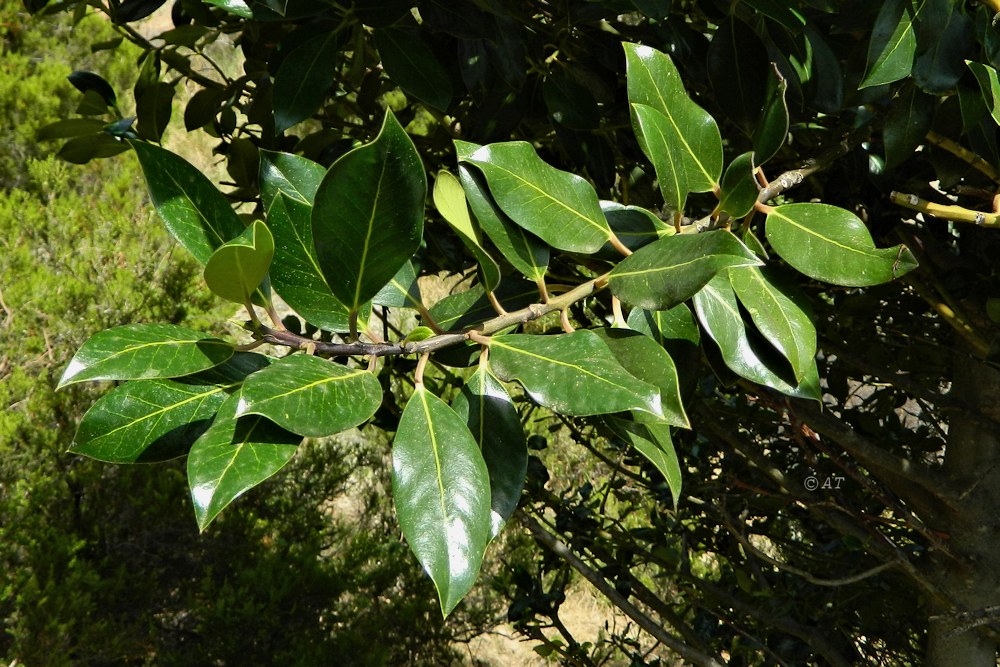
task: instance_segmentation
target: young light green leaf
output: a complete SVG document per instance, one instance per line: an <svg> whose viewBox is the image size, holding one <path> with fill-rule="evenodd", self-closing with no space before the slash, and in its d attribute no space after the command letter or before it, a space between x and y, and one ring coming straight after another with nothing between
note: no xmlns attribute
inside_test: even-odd
<svg viewBox="0 0 1000 667"><path fill-rule="evenodd" d="M593 330L608 347L620 365L633 376L659 389L663 418L653 417L639 412L635 413L635 421L650 422L661 422L684 428L690 428L690 423L682 404L677 370L673 360L665 349L650 337L628 329L616 329L605 328Z"/></svg>
<svg viewBox="0 0 1000 667"><path fill-rule="evenodd" d="M335 62L340 46L341 31L331 31L322 33L304 41L284 58L275 75L273 93L275 130L278 134L311 116L323 102L336 74Z"/></svg>
<svg viewBox="0 0 1000 667"><path fill-rule="evenodd" d="M313 241L311 220L312 206L295 195L288 195L284 189L276 190L267 213L267 223L274 236L275 249L270 271L270 278L272 286L291 308L313 325L331 332L347 332L349 327L347 309L333 294L319 266ZM302 195L308 192L298 191Z"/></svg>
<svg viewBox="0 0 1000 667"><path fill-rule="evenodd" d="M459 170L460 179L473 212L484 231L500 252L514 268L531 281L537 282L544 277L549 261L549 248L538 238L513 222L496 204L480 174L475 173L475 169L460 165Z"/></svg>
<svg viewBox="0 0 1000 667"><path fill-rule="evenodd" d="M569 334L549 335L510 334L494 336L490 342L490 365L498 378L505 381L519 381L535 402L560 414L582 416L637 410L664 418L659 388L632 376L616 359L606 344L592 331L580 330Z"/></svg>
<svg viewBox="0 0 1000 667"><path fill-rule="evenodd" d="M686 196L688 192L703 192L715 190L722 172L723 150L720 132L713 118L686 95L677 70L669 56L648 46L625 43L628 98L634 113L642 114L648 124L655 124L655 133L664 137L648 143L653 136L638 127L637 132L642 143L644 136L650 151L665 149L671 151L671 155L649 155L655 166L670 161L677 181ZM659 112L667 122L662 122L652 111ZM638 109L644 105L650 109Z"/></svg>
<svg viewBox="0 0 1000 667"><path fill-rule="evenodd" d="M86 341L76 353L63 373L57 388L78 382L93 380L124 380L180 377L201 371L223 363L233 355L234 349L232 344L188 328L169 324L134 324L116 327L97 333Z"/></svg>
<svg viewBox="0 0 1000 667"><path fill-rule="evenodd" d="M736 374L753 382L764 385L791 396L819 400L820 394L818 371L814 360L806 371L802 380L796 383L793 378L784 378L782 371L787 362L771 352L775 358L767 359L766 342L755 345L749 336L746 326L739 311L739 304L727 274L718 274L693 298L696 314L704 329L718 346L725 364Z"/></svg>
<svg viewBox="0 0 1000 667"><path fill-rule="evenodd" d="M531 145L525 142L502 142L481 147L463 159L479 168L485 178L490 191L500 209L515 222L553 247L572 252L594 253L611 237L610 228L601 211L596 191L581 177L552 167L542 160Z"/></svg>
<svg viewBox="0 0 1000 667"><path fill-rule="evenodd" d="M767 216L765 229L767 238L773 249L795 269L816 280L843 286L868 286L889 282L917 267L916 260L905 244L883 249L876 248L864 222L847 210L821 203L795 203L775 207Z"/></svg>
<svg viewBox="0 0 1000 667"><path fill-rule="evenodd" d="M736 294L758 329L771 344L790 362L796 382L801 382L815 365L817 342L816 329L807 312L805 295L791 284L785 284L766 268L748 267L729 271L729 277Z"/></svg>
<svg viewBox="0 0 1000 667"><path fill-rule="evenodd" d="M757 182L754 176L754 154L752 151L743 154L734 159L727 168L723 176L721 184L721 195L718 209L727 213L734 218L741 218L747 215L752 211L760 192Z"/></svg>
<svg viewBox="0 0 1000 667"><path fill-rule="evenodd" d="M876 19L872 33L868 53L868 63L865 75L858 88L863 88L890 83L904 78L910 75L917 47L917 40L913 24L917 11L912 0L888 0L882 6Z"/></svg>
<svg viewBox="0 0 1000 667"><path fill-rule="evenodd" d="M471 220L464 190L458 178L446 170L440 170L435 180L432 197L438 211L467 247L475 256L480 268L480 275L486 290L493 291L500 282L500 268L484 248L480 230Z"/></svg>
<svg viewBox="0 0 1000 667"><path fill-rule="evenodd" d="M151 200L170 233L202 264L207 263L215 249L244 232L244 226L225 198L200 171L182 158L162 148L144 142L130 141L138 158L146 179Z"/></svg>
<svg viewBox="0 0 1000 667"><path fill-rule="evenodd" d="M606 416L605 421L614 433L630 444L640 453L650 461L663 476L670 490L675 509L678 505L682 488L682 474L679 461L670 434L670 428L667 424L639 423L613 416Z"/></svg>
<svg viewBox="0 0 1000 667"><path fill-rule="evenodd" d="M236 409L240 395L235 394L225 401L211 425L192 446L187 461L187 476L197 522L200 530L204 531L223 509L239 496L273 475L288 463L296 452L301 440L300 436L290 433L259 416L237 418Z"/></svg>
<svg viewBox="0 0 1000 667"><path fill-rule="evenodd" d="M718 230L699 234L669 236L643 247L619 263L611 272L609 286L613 294L624 302L650 310L667 310L691 297L717 273L731 267L761 265L760 260L729 231Z"/></svg>
<svg viewBox="0 0 1000 667"><path fill-rule="evenodd" d="M516 508L524 485L527 470L528 456L525 433L516 410L507 392L497 378L485 368L481 367L466 382L461 392L452 403L452 407L466 423L480 447L489 473L491 496L491 539L497 536Z"/></svg>
<svg viewBox="0 0 1000 667"><path fill-rule="evenodd" d="M966 60L966 64L973 73L979 85L982 92L982 97L991 115L996 122L1000 125L1000 78L996 69L988 65L977 62Z"/></svg>
<svg viewBox="0 0 1000 667"><path fill-rule="evenodd" d="M268 227L262 221L255 221L241 235L219 247L211 256L205 266L204 273L205 280L212 292L225 299L241 304L249 303L251 294L261 285L267 275L275 250L274 240Z"/></svg>
<svg viewBox="0 0 1000 667"><path fill-rule="evenodd" d="M333 435L367 421L377 410L382 400L381 385L372 373L364 369L351 368L310 355L297 354L285 358L250 376L244 384L236 410L237 416L252 414L262 415L283 428L303 436L318 437Z"/></svg>
<svg viewBox="0 0 1000 667"><path fill-rule="evenodd" d="M391 112L387 111L381 132L372 142L355 149L338 159L326 174L316 194L312 215L312 230L320 267L334 295L353 313L381 290L419 247L423 229L423 210L427 187L423 165L413 144Z"/></svg>
<svg viewBox="0 0 1000 667"><path fill-rule="evenodd" d="M400 525L410 547L435 584L443 613L446 617L470 590L476 581L491 534L489 473L481 451L462 417L419 384L403 411L393 446L393 497Z"/></svg>

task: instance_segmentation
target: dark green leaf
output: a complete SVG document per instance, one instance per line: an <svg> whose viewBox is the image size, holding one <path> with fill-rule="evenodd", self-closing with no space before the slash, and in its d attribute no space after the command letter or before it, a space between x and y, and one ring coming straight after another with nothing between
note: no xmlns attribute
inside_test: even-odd
<svg viewBox="0 0 1000 667"><path fill-rule="evenodd" d="M784 143L787 136L790 123L790 119L786 99L787 81L772 64L768 81L769 92L766 98L764 108L752 137L754 149L754 161L759 166L764 164L774 156Z"/></svg>
<svg viewBox="0 0 1000 667"><path fill-rule="evenodd" d="M661 345L668 346L671 341L685 342L697 346L700 341L700 332L688 306L682 303L675 307L664 311L652 311L640 309L632 309L626 321L631 328L653 338Z"/></svg>
<svg viewBox="0 0 1000 667"><path fill-rule="evenodd" d="M114 12L113 17L116 23L126 23L136 21L148 17L166 2L166 0L124 0L117 8Z"/></svg>
<svg viewBox="0 0 1000 667"><path fill-rule="evenodd" d="M497 315L481 285L475 285L468 290L447 296L436 303L430 310L431 315L444 331L454 331L477 325ZM502 284L495 294L506 310L511 311L525 307L537 301L539 297L537 286L520 280L510 279Z"/></svg>
<svg viewBox="0 0 1000 667"><path fill-rule="evenodd" d="M988 65L967 60L966 63L973 73L980 86L982 92L982 96L991 115L996 122L1000 124L1000 80L996 69Z"/></svg>
<svg viewBox="0 0 1000 667"><path fill-rule="evenodd" d="M387 27L374 30L374 42L387 74L406 93L441 111L447 111L452 101L454 94L452 78L441 58L435 53L432 44L420 29L400 27Z"/></svg>
<svg viewBox="0 0 1000 667"><path fill-rule="evenodd" d="M116 95L111 85L104 79L98 75L92 72L79 70L73 72L67 77L70 83L81 92L85 94L90 90L98 94L108 107L116 107Z"/></svg>
<svg viewBox="0 0 1000 667"><path fill-rule="evenodd" d="M187 473L189 486L199 530L204 531L223 509L239 496L273 475L286 465L296 453L301 437L288 432L259 416L236 418L236 408L240 398L236 393L225 401L211 425L192 446L187 459Z"/></svg>
<svg viewBox="0 0 1000 667"><path fill-rule="evenodd" d="M462 418L437 397L419 385L403 411L393 446L393 496L400 525L410 547L437 587L442 613L447 616L475 584L491 534L490 486L488 470L480 449Z"/></svg>
<svg viewBox="0 0 1000 667"><path fill-rule="evenodd" d="M234 351L232 344L184 327L168 324L136 324L116 327L97 333L84 343L70 362L59 381L58 387L84 381L101 380L124 380L180 377L214 367L230 358Z"/></svg>
<svg viewBox="0 0 1000 667"><path fill-rule="evenodd" d="M328 31L307 40L288 54L284 59L275 75L273 92L275 131L279 134L301 121L310 117L322 104L334 80L336 73L340 31Z"/></svg>
<svg viewBox="0 0 1000 667"><path fill-rule="evenodd" d="M602 115L592 90L574 78L568 66L556 66L548 75L542 83L542 93L547 109L555 121L571 129L586 130L598 127Z"/></svg>
<svg viewBox="0 0 1000 667"><path fill-rule="evenodd" d="M508 394L501 383L487 369L480 367L466 382L461 392L452 403L453 410L465 421L482 451L489 475L491 495L491 539L496 537L517 507L526 476L528 457L525 433L516 410Z"/></svg>
<svg viewBox="0 0 1000 667"><path fill-rule="evenodd" d="M893 101L886 119L883 134L886 157L886 168L890 169L900 164L911 155L923 141L932 123L936 99L923 93L914 85L905 85L897 98Z"/></svg>
<svg viewBox="0 0 1000 667"><path fill-rule="evenodd" d="M128 144L105 133L75 137L66 142L60 149L56 156L73 164L84 164L93 159L111 157L128 150Z"/></svg>
<svg viewBox="0 0 1000 667"><path fill-rule="evenodd" d="M682 211L691 188L684 160L681 157L682 151L676 147L675 134L667 117L651 106L640 104L632 104L631 108L633 125L637 138L644 153L653 165L660 191L668 207L675 211Z"/></svg>
<svg viewBox="0 0 1000 667"><path fill-rule="evenodd" d="M615 202L602 200L600 204L603 212L613 232L624 245L634 252L640 248L664 236L672 235L674 231L673 227L661 220L648 210L637 206L628 206ZM617 261L622 255L608 243L601 249L600 256Z"/></svg>
<svg viewBox="0 0 1000 667"><path fill-rule="evenodd" d="M669 192L674 192L673 180L677 181L682 193L711 191L717 187L723 160L722 142L718 127L712 117L689 98L684 90L679 74L669 56L650 47L625 43L628 98L632 106L634 123L641 116L636 132L655 168L659 163L657 176L670 182ZM661 175L659 169L669 165L670 173ZM675 208L680 211L684 205L682 199ZM659 154L660 150L669 150L669 155Z"/></svg>
<svg viewBox="0 0 1000 667"><path fill-rule="evenodd" d="M211 291L223 298L239 304L249 303L251 294L261 285L267 275L275 250L274 240L267 226L262 221L255 221L244 233L216 249L204 267L204 278Z"/></svg>
<svg viewBox="0 0 1000 667"><path fill-rule="evenodd" d="M858 217L844 209L822 203L796 203L775 207L766 218L766 235L773 249L795 269L814 279L842 286L868 286L891 281L915 268L917 263L911 252L903 245L882 249L876 248L867 229Z"/></svg>
<svg viewBox="0 0 1000 667"><path fill-rule="evenodd" d="M662 422L684 428L690 428L690 424L681 400L677 370L673 360L664 348L652 338L641 333L627 329L613 329L605 328L593 330L609 348L620 365L631 375L659 389L663 418L649 418L641 413L634 414L636 421L649 421Z"/></svg>
<svg viewBox="0 0 1000 667"><path fill-rule="evenodd" d="M729 231L718 230L699 234L677 235L663 238L642 248L620 262L611 272L609 287L614 295L626 303L651 310L667 310L691 297L717 273L731 267L761 265L760 260Z"/></svg>
<svg viewBox="0 0 1000 667"><path fill-rule="evenodd" d="M296 354L285 358L250 376L244 384L236 415L255 414L262 415L289 431L304 436L319 437L332 435L366 422L376 411L382 400L382 389L374 374L364 369L348 368L342 365L310 355Z"/></svg>
<svg viewBox="0 0 1000 667"><path fill-rule="evenodd" d="M472 169L464 166L459 166L460 179L472 210L485 233L512 266L530 280L536 282L540 281L546 273L549 260L549 248L539 239L516 224L497 206L481 176Z"/></svg>
<svg viewBox="0 0 1000 667"><path fill-rule="evenodd" d="M760 193L754 173L754 152L750 151L736 158L727 168L723 176L721 186L721 195L718 209L727 213L734 218L741 218L749 214L752 210Z"/></svg>
<svg viewBox="0 0 1000 667"><path fill-rule="evenodd" d="M756 344L751 340L739 310L739 305L728 276L724 273L716 276L694 297L695 312L705 330L718 346L726 365L736 374L753 382L767 386L788 395L819 400L820 394L818 371L814 361L797 385L791 378L784 377L782 371L783 358L769 359L763 342Z"/></svg>
<svg viewBox="0 0 1000 667"><path fill-rule="evenodd" d="M427 188L425 172L415 147L391 112L387 112L381 132L375 140L344 155L328 171L317 191L312 216L312 230L320 267L334 295L352 312L358 311L363 304L377 294L408 259L416 253L422 237L424 204Z"/></svg>
<svg viewBox="0 0 1000 667"><path fill-rule="evenodd" d="M225 89L205 88L196 92L190 99L185 107L184 114L185 129L191 131L209 124L217 117L228 97L228 93Z"/></svg>
<svg viewBox="0 0 1000 667"><path fill-rule="evenodd" d="M758 329L767 339L789 362L792 368L796 381L801 382L815 366L816 344L816 330L806 309L806 296L792 285L778 280L775 274L765 268L748 267L729 271L730 279L736 294Z"/></svg>
<svg viewBox="0 0 1000 667"><path fill-rule="evenodd" d="M83 118L60 120L42 127L39 131L37 137L41 141L62 138L69 138L98 133L103 130L105 122L99 119Z"/></svg>
<svg viewBox="0 0 1000 667"><path fill-rule="evenodd" d="M598 198L592 186L579 176L555 168L542 161L530 144L523 142L504 142L483 146L461 159L481 169L490 191L499 208L515 222L553 247L572 252L594 253L612 236L601 209Z"/></svg>
<svg viewBox="0 0 1000 667"><path fill-rule="evenodd" d="M103 461L115 463L133 463L162 461L184 455L209 424L213 416L227 397L225 389L235 387L238 383L228 385L203 384L186 380L140 380L128 382L115 388L100 398L83 417L70 451Z"/></svg>
<svg viewBox="0 0 1000 667"><path fill-rule="evenodd" d="M244 226L225 198L202 173L184 159L166 150L145 142L131 141L144 173L152 202L170 233L202 264L206 264L216 248L244 232Z"/></svg>
<svg viewBox="0 0 1000 667"><path fill-rule="evenodd" d="M377 305L396 308L404 308L419 309L423 307L422 299L418 282L416 269L411 261L407 261L390 281L373 297L372 302Z"/></svg>
<svg viewBox="0 0 1000 667"><path fill-rule="evenodd" d="M917 46L917 40L913 25L913 20L919 8L915 8L912 0L889 0L882 5L875 23L869 44L867 69L859 88L886 84L908 77L912 68Z"/></svg>
<svg viewBox="0 0 1000 667"><path fill-rule="evenodd" d="M723 22L712 37L708 52L708 76L717 101L723 110L747 135L751 134L764 107L768 90L767 79L770 68L766 47L753 29L733 15L728 20Z"/></svg>
<svg viewBox="0 0 1000 667"><path fill-rule="evenodd" d="M570 334L548 335L511 334L494 336L490 343L490 366L503 381L519 381L535 402L560 414L582 416L637 410L663 418L660 391L654 386L637 378L624 369L601 338L591 331L581 330Z"/></svg>
<svg viewBox="0 0 1000 667"><path fill-rule="evenodd" d="M175 91L173 86L164 82L158 82L146 88L136 100L136 114L137 118L136 129L140 138L155 142L160 141L170 119Z"/></svg>
<svg viewBox="0 0 1000 667"><path fill-rule="evenodd" d="M913 68L912 74L916 82L924 92L934 95L940 95L952 93L964 71L962 64L971 53L970 47L974 42L974 25L968 15L954 3L938 3L928 2L928 6L939 5L948 7L949 14L942 24L936 23L930 29L934 35L928 44L921 43Z"/></svg>
<svg viewBox="0 0 1000 667"><path fill-rule="evenodd" d="M261 192L261 199L265 209L269 209L277 195L281 193L299 203L309 207L313 205L316 192L327 170L320 164L301 156L285 153L261 150L259 165L260 170L259 177Z"/></svg>

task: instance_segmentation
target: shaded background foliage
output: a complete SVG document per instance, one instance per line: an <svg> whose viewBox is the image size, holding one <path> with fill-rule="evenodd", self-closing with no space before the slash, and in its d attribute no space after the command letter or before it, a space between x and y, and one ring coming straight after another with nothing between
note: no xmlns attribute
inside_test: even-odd
<svg viewBox="0 0 1000 667"><path fill-rule="evenodd" d="M692 646L728 655L733 663L912 664L921 660L934 601L935 554L949 555L947 519L919 512L905 483L879 473L878 459L865 445L939 469L950 423L978 411L984 431L997 431L992 417L949 393L955 368L974 362L967 346L989 348L996 330L984 297L997 294L994 232L925 218L901 226L902 211L886 201L892 188L940 199L932 185L988 187L991 183L953 155L923 141L928 129L950 137L997 164L996 129L963 58L997 64L997 35L989 9L975 2L928 1L914 27L910 59L872 85L868 51L873 28L893 26L913 7L907 2L550 2L357 2L348 9L328 3L287 3L251 2L252 21L193 0L172 4L175 29L151 43L132 32L131 21L162 2L125 2L110 8L127 37L160 59L159 74L148 54L135 93L140 136L155 140L163 133L178 72L194 85L181 117L188 130L205 130L224 162L232 200L256 204L257 149L295 151L326 165L374 133L388 105L408 128L429 170L454 164L453 137L480 143L515 138L529 139L550 163L588 176L602 196L656 208L662 201L630 128L620 41L642 41L671 52L694 99L720 121L730 157L760 143L757 120L777 82L771 62L787 81L791 139L771 160L769 176L819 157L825 171L784 195L799 202L814 198L858 212L881 246L907 240L925 264L923 272L900 283L860 291L805 281L820 335L825 413L737 381L707 342L704 356L684 340L667 341L680 365L695 429L675 436L686 467L684 500L676 511L661 476L616 438L581 421L528 412L536 437L524 512L548 525L619 594L641 602ZM273 588L290 596L309 587L282 573L266 556L280 545L290 554L330 547L296 522L320 521L323 499L338 494L337 475L317 475L306 484L311 500L300 502L283 483L246 497L215 534L196 542L186 515L172 532L199 566L224 561L202 551L226 537L234 551L261 542L261 571L279 579ZM511 600L508 618L569 663L598 663L612 650L639 665L665 656L630 631L611 634L604 645L578 643L559 618L572 577L566 563L549 552L519 552L492 585ZM63 470L54 469L45 477L57 498L85 496L97 478L108 496L100 511L166 514L184 489L176 469L119 471L63 459L62 464L93 476L69 490ZM439 220L429 220L436 230L420 254L426 274L472 267L472 260ZM191 273L159 281L174 286L171 299L147 296L149 310L108 314L99 327L142 317L184 321L170 304L190 302ZM70 440L76 408L39 406L32 412L65 430L42 435L55 450ZM72 523L58 533L64 567L101 540ZM104 573L81 568L81 609L100 608ZM338 634L313 626L296 634L320 657ZM238 602L206 574L207 600L225 599L251 614L262 607ZM962 313L975 336L954 334L942 302ZM125 100L135 74L102 69ZM393 431L403 401L380 410L377 425ZM217 57L231 38L246 61L235 66ZM259 531L255 512L287 533L287 541ZM573 313L579 323L607 317L600 304ZM551 274L578 278L574 261L559 259ZM688 212L707 215L715 201L695 196ZM434 599L427 583L406 579L418 592L409 601ZM23 366L47 350L43 339L27 346ZM157 499L136 505L134 490L152 485ZM49 162L41 198L64 168ZM220 622L228 603L204 610L202 618ZM35 577L39 592L53 589L60 577ZM302 74L310 57L335 66ZM108 305L100 294L84 292L88 303ZM7 545L27 543L40 525ZM122 647L117 656L156 649ZM53 642L75 634L56 628ZM82 341L67 339L63 355ZM296 466L312 465L308 450ZM122 251L124 259L149 255Z"/></svg>

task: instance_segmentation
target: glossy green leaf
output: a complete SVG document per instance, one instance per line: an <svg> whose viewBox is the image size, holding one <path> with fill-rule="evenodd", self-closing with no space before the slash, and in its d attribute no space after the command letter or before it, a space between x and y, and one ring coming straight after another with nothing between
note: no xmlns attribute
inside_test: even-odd
<svg viewBox="0 0 1000 667"><path fill-rule="evenodd" d="M527 142L502 142L481 147L461 159L479 168L485 177L489 190L500 209L515 222L553 247L572 252L594 253L611 237L610 228L602 213L596 192L590 184L579 176L554 168L543 161Z"/></svg>
<svg viewBox="0 0 1000 667"><path fill-rule="evenodd" d="M281 193L299 203L309 207L313 205L316 192L327 170L321 165L302 156L286 153L260 150L259 177L262 202L265 210L270 209L277 195Z"/></svg>
<svg viewBox="0 0 1000 667"><path fill-rule="evenodd" d="M419 247L422 235L424 202L427 192L425 171L415 147L391 112L387 112L382 128L376 139L344 155L332 165L318 188L312 213L312 230L320 267L333 293L351 312L355 312L382 289Z"/></svg>
<svg viewBox="0 0 1000 667"><path fill-rule="evenodd" d="M805 295L791 284L778 280L776 275L766 268L748 267L729 271L730 280L740 302L749 314L757 328L764 336L790 363L796 381L800 383L815 366L816 344L816 329L808 313Z"/></svg>
<svg viewBox="0 0 1000 667"><path fill-rule="evenodd" d="M610 227L619 240L633 252L646 245L662 237L675 234L674 228L658 218L650 211L641 207L621 204L617 202L601 200L601 207ZM600 257L615 261L621 259L621 254L608 243L600 250Z"/></svg>
<svg viewBox="0 0 1000 667"><path fill-rule="evenodd" d="M267 358L259 354L237 353L229 361L203 372L177 380L164 379L131 381L117 387L100 398L84 415L70 451L108 462L129 463L162 461L184 455L208 426L212 417L226 399L227 393L237 388L246 376L267 365Z"/></svg>
<svg viewBox="0 0 1000 667"><path fill-rule="evenodd" d="M435 51L423 31L415 28L399 27L385 27L374 30L374 42L387 74L406 93L441 111L446 111L451 104L454 94L454 88L450 72Z"/></svg>
<svg viewBox="0 0 1000 667"><path fill-rule="evenodd" d="M651 106L640 104L631 104L633 128L644 154L650 159L655 171L659 188L668 207L675 211L682 211L691 190L684 160L673 139L674 132L667 117Z"/></svg>
<svg viewBox="0 0 1000 667"><path fill-rule="evenodd" d="M760 260L729 231L718 230L699 234L677 235L663 238L642 248L620 262L611 272L609 286L613 294L626 303L650 310L667 310L688 299L719 272L732 267L760 265Z"/></svg>
<svg viewBox="0 0 1000 667"><path fill-rule="evenodd" d="M498 378L505 381L519 381L535 402L560 414L582 416L637 410L663 418L660 391L654 386L637 378L625 370L599 336L586 329L567 334L547 335L510 334L492 337L489 348L490 366Z"/></svg>
<svg viewBox="0 0 1000 667"><path fill-rule="evenodd" d="M225 198L200 171L182 158L166 150L150 144L137 141L131 141L144 173L152 202L170 233L202 264L206 264L216 248L244 232L244 226Z"/></svg>
<svg viewBox="0 0 1000 667"><path fill-rule="evenodd" d="M213 416L227 396L224 385L203 384L173 380L136 380L121 385L99 398L83 417L70 451L102 461L116 463L133 463L162 461L184 455L194 442L207 428Z"/></svg>
<svg viewBox="0 0 1000 667"><path fill-rule="evenodd" d="M693 299L696 314L704 329L718 346L726 366L739 376L756 383L764 385L791 396L820 400L818 372L814 361L804 374L804 378L797 383L782 370L788 363L774 352L769 356L766 342L752 340L740 313L736 295L727 274L718 274Z"/></svg>
<svg viewBox="0 0 1000 667"><path fill-rule="evenodd" d="M337 300L320 269L313 244L311 218L312 206L280 189L275 195L267 214L268 227L273 233L275 248L270 273L271 285L292 309L316 327L335 332L345 332L349 329L347 308Z"/></svg>
<svg viewBox="0 0 1000 667"><path fill-rule="evenodd" d="M968 60L965 60L966 64L973 73L979 85L982 92L982 96L991 115L996 122L1000 125L1000 78L996 69L988 65Z"/></svg>
<svg viewBox="0 0 1000 667"><path fill-rule="evenodd" d="M762 111L752 137L754 149L754 161L759 166L763 165L775 155L784 143L787 136L790 124L790 119L786 97L788 82L778 71L776 67L772 65L768 82L769 91Z"/></svg>
<svg viewBox="0 0 1000 667"><path fill-rule="evenodd" d="M626 371L638 379L658 388L659 392L663 417L649 417L640 412L635 414L636 421L660 421L683 428L690 428L690 423L681 401L677 370L673 360L665 349L652 338L639 332L626 329L615 329L606 328L593 330L609 348L617 361Z"/></svg>
<svg viewBox="0 0 1000 667"><path fill-rule="evenodd" d="M236 498L273 475L286 465L296 453L301 437L288 432L259 416L236 417L236 408L240 399L238 393L226 399L211 425L192 446L187 459L187 476L197 522L201 532Z"/></svg>
<svg viewBox="0 0 1000 667"><path fill-rule="evenodd" d="M475 584L491 534L491 500L489 474L481 451L464 420L437 397L419 384L403 411L393 446L393 497L400 525L410 547L435 584L443 614L447 616Z"/></svg>
<svg viewBox="0 0 1000 667"><path fill-rule="evenodd" d="M677 70L669 56L648 46L625 43L628 98L632 106L634 122L638 116L645 120L637 124L637 136L654 165L670 165L671 174L661 175L658 167L657 174L661 180L669 175L670 192L674 192L673 181L677 181L686 198L688 192L702 192L714 190L722 173L723 155L721 136L717 125L712 117L687 96ZM678 211L684 207L682 201L676 207ZM660 150L668 150L668 155L659 154ZM653 111L665 118L665 124Z"/></svg>
<svg viewBox="0 0 1000 667"><path fill-rule="evenodd" d="M889 83L902 79L910 75L916 53L917 43L913 22L916 12L912 0L889 0L882 5L875 23L872 33L868 51L868 63L865 75L859 86L861 88Z"/></svg>
<svg viewBox="0 0 1000 667"><path fill-rule="evenodd" d="M288 54L282 61L275 75L273 92L275 131L279 133L310 117L321 106L334 80L337 68L337 58L340 46L340 32L330 30L308 39Z"/></svg>
<svg viewBox="0 0 1000 667"><path fill-rule="evenodd" d="M916 260L904 244L884 249L876 248L864 223L855 215L844 209L822 203L796 203L775 207L766 218L766 236L773 249L795 269L814 279L842 286L868 286L888 282L905 274L917 266Z"/></svg>
<svg viewBox="0 0 1000 667"><path fill-rule="evenodd" d="M63 138L68 138L97 133L101 132L106 124L103 120L88 118L74 118L57 121L44 126L40 129L37 136L38 140L47 140Z"/></svg>
<svg viewBox="0 0 1000 667"><path fill-rule="evenodd" d="M649 461L663 476L670 490L675 509L677 507L682 489L682 474L679 461L670 434L670 428L667 424L639 423L613 416L609 416L604 419L613 432L630 444Z"/></svg>
<svg viewBox="0 0 1000 667"><path fill-rule="evenodd" d="M747 215L752 211L760 192L757 182L754 176L754 153L751 151L738 156L727 168L723 176L721 184L721 195L718 209L727 213L734 218L741 218Z"/></svg>
<svg viewBox="0 0 1000 667"><path fill-rule="evenodd" d="M248 19L253 18L253 13L246 0L202 0L204 3L219 7L227 12L239 17Z"/></svg>
<svg viewBox="0 0 1000 667"><path fill-rule="evenodd" d="M673 341L689 343L696 346L700 343L700 332L691 312L687 305L682 303L668 310L662 311L653 311L636 308L630 312L627 321L629 327L652 338L661 345L667 346Z"/></svg>
<svg viewBox="0 0 1000 667"><path fill-rule="evenodd" d="M332 435L366 422L376 411L382 400L381 385L372 373L364 369L349 368L333 362L309 355L295 354L276 362L267 368L251 375L244 384L236 415L255 414L262 415L287 430L303 436L318 437Z"/></svg>
<svg viewBox="0 0 1000 667"><path fill-rule="evenodd" d="M466 382L461 393L453 400L452 407L465 422L482 451L489 475L491 498L491 539L498 535L517 507L525 481L528 459L526 437L516 409L504 387L494 375L481 366Z"/></svg>
<svg viewBox="0 0 1000 667"><path fill-rule="evenodd" d="M531 281L537 282L543 278L547 270L550 252L548 247L538 238L517 225L503 212L492 198L482 177L471 168L460 165L459 170L460 179L472 210L483 230L504 257L514 268Z"/></svg>
<svg viewBox="0 0 1000 667"><path fill-rule="evenodd" d="M474 255L480 267L480 274L486 290L493 291L500 282L500 269L496 262L492 259L483 246L482 234L479 229L473 222L470 215L464 190L458 178L446 170L440 170L435 181L432 196L435 206L440 214Z"/></svg>
<svg viewBox="0 0 1000 667"><path fill-rule="evenodd" d="M407 261L390 281L373 297L372 302L377 305L396 308L422 309L423 305L418 279L417 270L412 261Z"/></svg>
<svg viewBox="0 0 1000 667"><path fill-rule="evenodd" d="M229 359L234 353L233 345L201 332L172 324L135 324L116 327L97 333L84 343L71 360L58 383L58 387L89 380L122 380L178 377L195 373L215 366Z"/></svg>
<svg viewBox="0 0 1000 667"><path fill-rule="evenodd" d="M262 221L255 221L243 234L220 247L211 256L204 269L204 278L209 288L220 297L241 304L249 303L251 296L267 275L275 250L274 240L267 226Z"/></svg>

